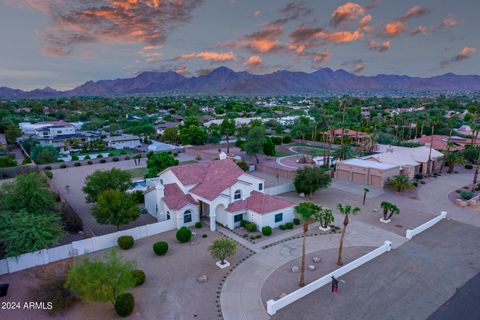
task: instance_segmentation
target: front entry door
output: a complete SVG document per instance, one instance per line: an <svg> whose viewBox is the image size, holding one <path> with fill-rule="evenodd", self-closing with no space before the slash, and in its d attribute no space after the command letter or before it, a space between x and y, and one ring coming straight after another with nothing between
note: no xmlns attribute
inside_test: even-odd
<svg viewBox="0 0 480 320"><path fill-rule="evenodd" d="M240 224L243 219L243 214L238 214L234 216L234 228L240 227Z"/></svg>

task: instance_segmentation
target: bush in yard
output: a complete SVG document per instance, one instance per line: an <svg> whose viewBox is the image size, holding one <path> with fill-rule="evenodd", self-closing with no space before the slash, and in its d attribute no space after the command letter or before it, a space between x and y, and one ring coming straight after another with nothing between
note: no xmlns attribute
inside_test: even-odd
<svg viewBox="0 0 480 320"><path fill-rule="evenodd" d="M120 295L116 298L115 305L115 309L118 315L122 317L126 317L132 313L133 312L135 301L134 303L134 298L133 294L129 293L125 293Z"/></svg>
<svg viewBox="0 0 480 320"><path fill-rule="evenodd" d="M133 247L134 243L134 238L131 236L120 236L117 240L117 242L120 248L124 250L127 250Z"/></svg>
<svg viewBox="0 0 480 320"><path fill-rule="evenodd" d="M202 228L202 223L203 222L199 221L195 223L195 228Z"/></svg>
<svg viewBox="0 0 480 320"><path fill-rule="evenodd" d="M423 179L423 174L422 173L418 173L416 174L415 174L414 178L418 180Z"/></svg>
<svg viewBox="0 0 480 320"><path fill-rule="evenodd" d="M74 166L77 167L81 166L81 163L80 162L76 162L75 161Z"/></svg>
<svg viewBox="0 0 480 320"><path fill-rule="evenodd" d="M462 199L467 200L471 200L469 199L473 198L474 194L471 192L463 191L465 192L461 192L460 195Z"/></svg>
<svg viewBox="0 0 480 320"><path fill-rule="evenodd" d="M139 190L137 190L135 191L130 193L132 197L136 203L140 204L144 203L144 195L143 191Z"/></svg>
<svg viewBox="0 0 480 320"><path fill-rule="evenodd" d="M108 156L109 157L113 157L115 155L113 153L109 153Z"/></svg>
<svg viewBox="0 0 480 320"><path fill-rule="evenodd" d="M288 144L289 142L290 144L292 140L290 136L284 136L283 139L283 143Z"/></svg>
<svg viewBox="0 0 480 320"><path fill-rule="evenodd" d="M84 158L84 160L88 160L92 158L88 155L87 154Z"/></svg>
<svg viewBox="0 0 480 320"><path fill-rule="evenodd" d="M465 166L465 169L471 170L473 167L473 165L472 164L465 164L464 168Z"/></svg>
<svg viewBox="0 0 480 320"><path fill-rule="evenodd" d="M98 154L96 158L98 159L99 158L103 158L103 155L102 154Z"/></svg>
<svg viewBox="0 0 480 320"><path fill-rule="evenodd" d="M240 223L240 227L241 227L245 228L247 224L248 221L244 220L241 220Z"/></svg>
<svg viewBox="0 0 480 320"><path fill-rule="evenodd" d="M100 163L106 163L106 159L102 159L104 158L100 159Z"/></svg>
<svg viewBox="0 0 480 320"><path fill-rule="evenodd" d="M177 231L176 236L177 240L181 242L181 243L185 243L191 240L192 233L189 229L185 227L182 227Z"/></svg>
<svg viewBox="0 0 480 320"><path fill-rule="evenodd" d="M236 161L236 163L243 171L247 171L249 170L249 166L248 163L243 160L239 160L241 161Z"/></svg>
<svg viewBox="0 0 480 320"><path fill-rule="evenodd" d="M54 176L53 175L52 171L48 170L44 170L45 175L50 179Z"/></svg>
<svg viewBox="0 0 480 320"><path fill-rule="evenodd" d="M300 221L301 222L299 218L295 218L294 217L293 222L295 225L300 225Z"/></svg>
<svg viewBox="0 0 480 320"><path fill-rule="evenodd" d="M43 169L46 170L52 170L52 167L51 166L47 166Z"/></svg>
<svg viewBox="0 0 480 320"><path fill-rule="evenodd" d="M220 260L221 264L225 264L225 259L229 257L234 255L236 252L237 246L235 241L234 240L226 239L217 239L213 241L211 246L209 247L209 251L211 255L214 259L216 259Z"/></svg>
<svg viewBox="0 0 480 320"><path fill-rule="evenodd" d="M88 165L92 165L93 163L94 162L90 160L88 161L87 162Z"/></svg>
<svg viewBox="0 0 480 320"><path fill-rule="evenodd" d="M119 160L119 158L117 157L113 157L112 160L114 162L118 162Z"/></svg>
<svg viewBox="0 0 480 320"><path fill-rule="evenodd" d="M154 242L153 248L153 252L154 250L155 254L161 256L166 254L168 250L168 243L165 241L160 241L155 243Z"/></svg>
<svg viewBox="0 0 480 320"><path fill-rule="evenodd" d="M129 156L125 156L125 160L130 160L131 158Z"/></svg>
<svg viewBox="0 0 480 320"><path fill-rule="evenodd" d="M145 281L146 276L145 275L144 271L137 269L133 269L135 270L131 270L131 274L133 279L134 279L134 285L137 286L142 285Z"/></svg>
<svg viewBox="0 0 480 320"><path fill-rule="evenodd" d="M255 223L251 222L247 222L246 227L247 231L252 232L253 232L257 231L257 227Z"/></svg>
<svg viewBox="0 0 480 320"><path fill-rule="evenodd" d="M202 234L202 238L207 238L209 236L206 234Z"/></svg>
<svg viewBox="0 0 480 320"><path fill-rule="evenodd" d="M271 141L276 145L281 145L283 141L282 137L277 136L273 136L272 138L271 136Z"/></svg>
<svg viewBox="0 0 480 320"><path fill-rule="evenodd" d="M64 169L68 167L67 166L66 164L62 164L61 166L60 164L60 168Z"/></svg>
<svg viewBox="0 0 480 320"><path fill-rule="evenodd" d="M270 236L272 233L272 228L269 226L264 226L266 227L262 227L262 234L266 236Z"/></svg>
<svg viewBox="0 0 480 320"><path fill-rule="evenodd" d="M282 230L286 230L286 226L283 224L278 227Z"/></svg>
<svg viewBox="0 0 480 320"><path fill-rule="evenodd" d="M294 226L293 223L289 222L285 224L286 229L293 229Z"/></svg>

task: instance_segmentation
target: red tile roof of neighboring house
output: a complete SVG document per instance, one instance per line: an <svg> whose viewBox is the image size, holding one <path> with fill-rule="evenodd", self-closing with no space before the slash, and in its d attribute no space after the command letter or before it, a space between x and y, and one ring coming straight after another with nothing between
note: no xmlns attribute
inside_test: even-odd
<svg viewBox="0 0 480 320"><path fill-rule="evenodd" d="M224 190L233 185L244 172L233 160L229 159L218 160L201 163L181 165L169 168L180 181L184 185L188 185L197 184L190 192L208 200L213 200Z"/></svg>
<svg viewBox="0 0 480 320"><path fill-rule="evenodd" d="M184 207L188 204L192 204L196 205L197 203L191 195L183 193L181 189L174 183L164 185L164 197L163 199L169 209L176 210L180 209Z"/></svg>
<svg viewBox="0 0 480 320"><path fill-rule="evenodd" d="M229 205L226 210L230 212L236 212L247 209L255 212L261 214L265 214L274 211L287 208L295 205L295 203L281 198L269 195L256 191L252 191L250 195L247 199L243 200L236 201Z"/></svg>
<svg viewBox="0 0 480 320"><path fill-rule="evenodd" d="M344 131L344 135L350 137L365 138L370 136L366 133L354 130L349 129L345 129ZM340 128L338 129L333 130L333 134L335 136L341 136L342 134L342 129ZM330 131L325 131L322 133L326 134L331 135L332 131L332 130L328 130Z"/></svg>
<svg viewBox="0 0 480 320"><path fill-rule="evenodd" d="M445 135L433 135L433 144L432 141L432 136L423 136L418 139L418 143L424 145L430 145L432 142L432 148L434 149L446 151L446 150L455 151L459 151L464 149L464 146L455 143L463 144L467 144L471 142L469 140L461 137L454 136L450 137ZM449 149L448 145L448 141L452 142L453 144Z"/></svg>

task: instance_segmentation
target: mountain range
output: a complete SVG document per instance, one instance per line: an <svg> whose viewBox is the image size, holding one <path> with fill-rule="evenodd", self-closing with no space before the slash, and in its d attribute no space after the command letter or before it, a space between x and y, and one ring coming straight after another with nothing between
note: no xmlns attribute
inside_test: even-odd
<svg viewBox="0 0 480 320"><path fill-rule="evenodd" d="M118 96L143 94L160 95L306 95L329 95L347 93L353 94L358 93L380 94L387 95L391 94L456 91L467 91L480 90L480 75L457 75L450 73L437 76L424 78L401 75L391 75L361 76L350 73L342 69L334 71L327 67L311 73L286 71L282 70L267 74L257 75L245 71L236 72L226 67L218 67L206 75L187 77L172 71L162 72L143 72L132 78L109 80L89 81L71 90L63 91L58 91L49 87L27 91L5 87L0 87L0 98L9 99L49 98L79 96Z"/></svg>

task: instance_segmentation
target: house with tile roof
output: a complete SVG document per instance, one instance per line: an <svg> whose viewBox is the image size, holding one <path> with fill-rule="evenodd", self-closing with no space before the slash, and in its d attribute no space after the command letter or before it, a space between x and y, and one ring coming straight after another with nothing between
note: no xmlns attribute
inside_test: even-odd
<svg viewBox="0 0 480 320"><path fill-rule="evenodd" d="M157 178L147 179L147 188L145 192L145 206L148 212L159 221L163 221L173 219L177 229L185 226L190 227L202 219L208 219L211 231L215 230L216 222L230 229L238 227L243 219L255 223L260 230L263 226L277 227L293 220L295 203L281 198L265 194L265 180L245 172L232 160L220 156L220 160L175 166L168 168L159 174Z"/></svg>

